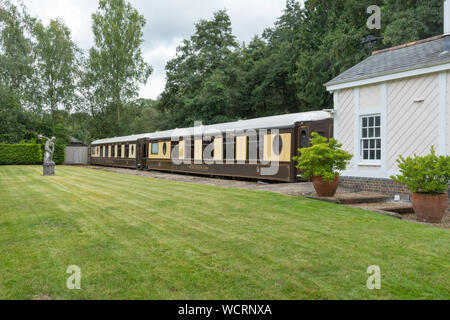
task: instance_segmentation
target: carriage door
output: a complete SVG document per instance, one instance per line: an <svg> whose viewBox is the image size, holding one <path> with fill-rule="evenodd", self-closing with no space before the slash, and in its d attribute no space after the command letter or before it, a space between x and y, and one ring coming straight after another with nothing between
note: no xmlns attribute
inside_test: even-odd
<svg viewBox="0 0 450 320"><path fill-rule="evenodd" d="M310 128L307 126L300 126L298 129L298 137L297 141L298 145L297 148L305 148L310 147ZM297 176L300 175L301 175L301 173L297 168ZM297 152L297 150L296 149L296 154Z"/></svg>
<svg viewBox="0 0 450 320"><path fill-rule="evenodd" d="M137 142L137 151L136 149L137 155L136 153L137 162L136 167L137 165L137 169L144 170L147 166L147 161L148 151L147 153L148 140L146 139L139 139Z"/></svg>
<svg viewBox="0 0 450 320"><path fill-rule="evenodd" d="M310 138L309 127L300 127L299 132L299 148L306 148L310 146Z"/></svg>

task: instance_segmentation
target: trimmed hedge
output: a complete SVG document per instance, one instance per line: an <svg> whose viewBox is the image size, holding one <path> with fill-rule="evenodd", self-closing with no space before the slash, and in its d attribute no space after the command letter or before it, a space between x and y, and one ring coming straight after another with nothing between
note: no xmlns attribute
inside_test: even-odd
<svg viewBox="0 0 450 320"><path fill-rule="evenodd" d="M62 144L56 144L55 147L55 151L53 155L53 160L57 165L61 165L64 163L65 159L65 149L66 145Z"/></svg>
<svg viewBox="0 0 450 320"><path fill-rule="evenodd" d="M0 144L0 165L25 164L42 164L42 155L41 146L38 144Z"/></svg>

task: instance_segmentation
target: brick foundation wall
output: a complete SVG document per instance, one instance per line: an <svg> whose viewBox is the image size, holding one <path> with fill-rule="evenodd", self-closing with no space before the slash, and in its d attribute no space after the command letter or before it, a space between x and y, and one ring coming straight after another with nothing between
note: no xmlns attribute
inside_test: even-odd
<svg viewBox="0 0 450 320"><path fill-rule="evenodd" d="M340 181L339 185L343 187L348 188L354 189L360 191L365 191L376 192L388 195L393 197L400 194L401 200L411 201L411 193L405 185L397 183L390 179L372 178L348 177L340 177ZM450 212L450 184L447 188L448 198L448 203L447 212Z"/></svg>

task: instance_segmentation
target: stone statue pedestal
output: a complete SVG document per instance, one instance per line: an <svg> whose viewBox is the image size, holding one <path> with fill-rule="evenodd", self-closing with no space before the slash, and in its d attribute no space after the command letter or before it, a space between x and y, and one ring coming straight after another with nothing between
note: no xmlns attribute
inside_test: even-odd
<svg viewBox="0 0 450 320"><path fill-rule="evenodd" d="M46 176L54 176L55 174L55 165L53 164L44 164L43 167L43 175Z"/></svg>

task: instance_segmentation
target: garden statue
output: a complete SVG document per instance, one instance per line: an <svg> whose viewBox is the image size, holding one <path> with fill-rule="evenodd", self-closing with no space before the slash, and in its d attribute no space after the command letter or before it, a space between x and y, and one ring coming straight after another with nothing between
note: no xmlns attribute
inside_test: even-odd
<svg viewBox="0 0 450 320"><path fill-rule="evenodd" d="M43 164L43 168L44 176L53 176L54 174L54 168L55 164L53 161L53 154L55 150L55 143L56 139L55 137L49 138L39 134L38 138L41 139L46 139L44 155Z"/></svg>

